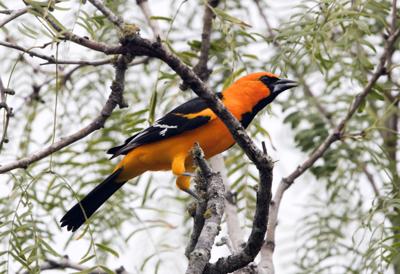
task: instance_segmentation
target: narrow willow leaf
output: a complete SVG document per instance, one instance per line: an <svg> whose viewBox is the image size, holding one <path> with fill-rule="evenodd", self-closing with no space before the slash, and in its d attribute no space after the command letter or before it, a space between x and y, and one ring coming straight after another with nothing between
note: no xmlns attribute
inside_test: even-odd
<svg viewBox="0 0 400 274"><path fill-rule="evenodd" d="M100 249L109 253L113 255L113 256L118 258L119 256L118 252L117 252L108 246L104 244L98 243L95 244L95 245L100 248Z"/></svg>

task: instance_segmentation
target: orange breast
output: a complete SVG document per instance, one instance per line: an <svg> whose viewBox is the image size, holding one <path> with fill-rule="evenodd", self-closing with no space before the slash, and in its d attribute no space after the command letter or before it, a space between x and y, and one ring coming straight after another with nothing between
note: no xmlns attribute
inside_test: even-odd
<svg viewBox="0 0 400 274"><path fill-rule="evenodd" d="M178 155L182 154L186 155L186 159L185 163L187 170L192 170L192 158L190 151L193 147L194 143L198 142L205 153L206 158L209 158L224 151L234 144L234 140L225 125L218 119L214 119L207 124L198 128L176 136L160 141L140 146L127 154L117 166L116 168L123 166L125 171L119 176L119 180L127 180L137 176L147 171L167 170L171 169L172 160Z"/></svg>

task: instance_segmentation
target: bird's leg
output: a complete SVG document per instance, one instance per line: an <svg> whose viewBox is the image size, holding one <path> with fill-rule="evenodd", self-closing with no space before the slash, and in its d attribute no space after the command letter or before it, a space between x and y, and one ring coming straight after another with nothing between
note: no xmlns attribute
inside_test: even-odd
<svg viewBox="0 0 400 274"><path fill-rule="evenodd" d="M172 171L174 175L178 176L176 180L176 184L178 188L184 191L199 201L199 197L190 189L190 177L191 177L195 176L191 173L186 171L185 164L186 155L184 153L183 155L179 155L175 157L172 163Z"/></svg>

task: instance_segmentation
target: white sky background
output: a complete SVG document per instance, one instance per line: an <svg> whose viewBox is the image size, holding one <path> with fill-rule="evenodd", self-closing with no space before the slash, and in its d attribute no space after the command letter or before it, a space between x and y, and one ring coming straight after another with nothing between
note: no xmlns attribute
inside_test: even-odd
<svg viewBox="0 0 400 274"><path fill-rule="evenodd" d="M311 175L305 174L286 192L281 206L277 231L276 251L274 257L275 261L276 273L293 273L293 266L295 258L295 235L299 219L304 213L303 205L307 203L307 195L319 185ZM274 169L274 191L282 177L289 174L299 164L306 158L295 146L290 128L282 123L283 116L278 102L285 99L285 96L290 96L290 92L302 92L297 88L282 95L272 105L273 115L263 115L262 124L269 132L276 150L273 149L267 141L268 151L274 160L278 160ZM152 250L157 246L159 240L164 235L157 235L153 229L151 235L141 234L141 237L136 237L129 243L130 247L126 254L121 254L121 258L108 265L113 269L123 265L128 271L133 272L140 267L139 263L143 261L143 256L148 255L145 251ZM281 0L279 1L269 1L271 8L265 11L269 17L271 25L275 27L278 21L286 18L293 11L290 7L301 2L293 0ZM170 16L172 7L168 1L149 1L155 16ZM86 249L86 243L76 241L67 252L73 262L80 260L82 249ZM259 17L255 9L250 23L256 31L262 32L266 27ZM182 251L181 257L175 259L171 258L171 268L180 269L183 273L186 266L185 258ZM61 58L66 59L77 59L69 55L75 52L76 46L71 44L69 50L61 52ZM8 76L10 71L5 71L5 67L0 66L0 72L4 82ZM14 155L0 155L0 164L12 159ZM170 177L170 173L157 173L155 177L165 181L166 176ZM14 3L19 7L23 7L18 1L8 0L3 2L11 7ZM221 248L212 254L215 259L225 253ZM132 1L132 12L140 12L136 5L136 1ZM60 235L60 240L69 236L69 232L63 231ZM0 47L0 57L10 51ZM160 22L162 30L167 30L168 23ZM38 139L42 139L40 129L35 129ZM0 184L1 193L8 193L4 186ZM80 47L79 56L87 49ZM177 235L177 244L182 242L182 238ZM180 218L179 214L185 214L177 209L177 218ZM263 49L254 49L259 53ZM50 119L53 117L43 117L43 119ZM108 85L104 90L108 93ZM163 202L163 207L169 206ZM149 33L143 32L144 37ZM63 250L60 245L58 251ZM169 271L160 271L165 274ZM48 123L43 120L43 125ZM190 1L184 5L190 5ZM170 187L176 187L172 183ZM184 251L184 245L180 249ZM247 18L242 19L247 22Z"/></svg>

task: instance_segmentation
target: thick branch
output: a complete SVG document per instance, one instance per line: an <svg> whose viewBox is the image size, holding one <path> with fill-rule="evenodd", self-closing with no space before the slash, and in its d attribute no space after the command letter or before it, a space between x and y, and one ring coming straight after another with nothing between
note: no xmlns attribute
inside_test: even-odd
<svg viewBox="0 0 400 274"><path fill-rule="evenodd" d="M124 107L123 99L124 81L128 61L126 56L120 56L115 64L116 70L115 80L112 83L110 96L97 117L88 125L75 133L60 139L60 140L45 148L36 152L31 155L10 163L0 166L0 173L4 173L16 168L26 168L31 164L77 141L87 136L91 133L103 127L105 122L110 116L117 105Z"/></svg>
<svg viewBox="0 0 400 274"><path fill-rule="evenodd" d="M222 216L224 212L224 197L225 189L220 175L213 172L204 158L204 155L198 144L196 144L193 151L194 158L197 165L200 169L200 177L206 191L206 202L207 206L205 211L199 213L204 215L204 224L194 249L190 254L189 258L189 262L186 274L201 274L209 261L211 256L211 252L215 239L219 232Z"/></svg>

